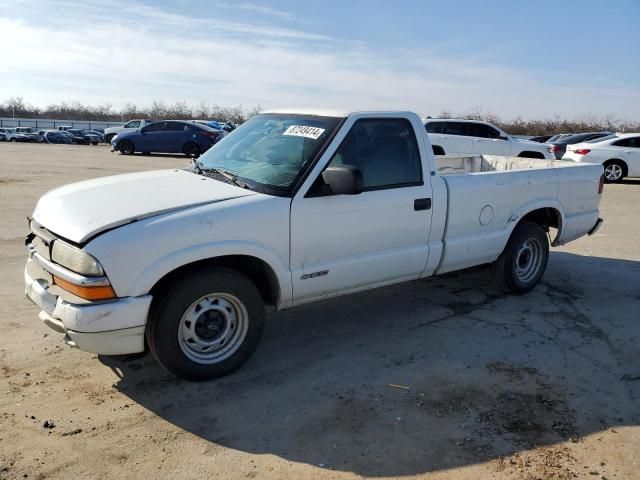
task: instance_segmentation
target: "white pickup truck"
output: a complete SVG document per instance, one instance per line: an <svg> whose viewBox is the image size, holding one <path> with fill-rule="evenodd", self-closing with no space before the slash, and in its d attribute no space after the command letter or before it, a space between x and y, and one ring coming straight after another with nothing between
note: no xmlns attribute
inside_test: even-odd
<svg viewBox="0 0 640 480"><path fill-rule="evenodd" d="M135 119L128 122L121 126L105 128L104 133L104 139L105 143L110 144L112 139L119 133L133 131L141 128L153 122L153 120L145 119Z"/></svg>
<svg viewBox="0 0 640 480"><path fill-rule="evenodd" d="M493 155L548 159L556 158L548 145L541 143L519 139L509 135L494 125L483 121L462 119L445 119L425 118L423 122L427 131L436 155Z"/></svg>
<svg viewBox="0 0 640 480"><path fill-rule="evenodd" d="M25 271L25 294L40 307L40 320L63 335L68 344L90 352L110 355L144 352L146 343L159 363L172 374L192 380L210 379L229 373L245 362L255 349L264 329L265 305L283 309L308 302L489 263L497 280L509 291L522 294L536 286L545 270L549 253L548 231L553 230L552 245L560 245L596 230L601 223L598 210L603 182L601 165L499 157L442 157L436 160L420 117L409 112L371 112L339 113L286 110L256 115L204 154L189 170L176 169L119 175L67 185L48 192L37 202L26 243L29 255Z"/></svg>

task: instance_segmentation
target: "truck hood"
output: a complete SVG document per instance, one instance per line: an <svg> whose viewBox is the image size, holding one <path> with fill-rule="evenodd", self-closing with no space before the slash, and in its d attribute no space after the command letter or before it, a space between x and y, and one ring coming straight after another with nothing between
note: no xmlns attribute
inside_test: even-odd
<svg viewBox="0 0 640 480"><path fill-rule="evenodd" d="M33 219L52 233L77 243L82 243L104 231L154 215L205 204L225 201L255 194L254 192L182 170L161 170L156 171L110 176L71 184L49 191L39 199L33 214Z"/></svg>

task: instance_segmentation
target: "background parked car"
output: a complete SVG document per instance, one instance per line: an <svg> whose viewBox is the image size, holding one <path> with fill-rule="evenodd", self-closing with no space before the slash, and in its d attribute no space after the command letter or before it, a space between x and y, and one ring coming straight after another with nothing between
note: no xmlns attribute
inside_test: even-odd
<svg viewBox="0 0 640 480"><path fill-rule="evenodd" d="M539 136L534 136L529 138L530 141L534 141L540 143L547 143L552 136L553 135L541 135Z"/></svg>
<svg viewBox="0 0 640 480"><path fill-rule="evenodd" d="M132 154L136 152L151 153L182 153L191 157L196 157L203 153L223 137L221 132L204 125L192 122L172 120L173 121L161 121L150 124L138 130L131 132L119 133L112 141L112 151L118 151L124 154Z"/></svg>
<svg viewBox="0 0 640 480"><path fill-rule="evenodd" d="M574 133L565 133L563 134L557 134L549 138L545 143L549 143L565 138L576 134Z"/></svg>
<svg viewBox="0 0 640 480"><path fill-rule="evenodd" d="M114 137L118 134L128 132L135 131L145 126L154 122L154 120L144 119L136 119L128 122L121 126L115 127L111 127L104 129L104 138L106 143L111 143Z"/></svg>
<svg viewBox="0 0 640 480"><path fill-rule="evenodd" d="M612 132L590 132L586 133L581 133L568 136L555 141L546 141L551 146L551 150L557 159L561 159L565 153L568 145L584 142L594 139L601 138L612 134Z"/></svg>
<svg viewBox="0 0 640 480"><path fill-rule="evenodd" d="M422 119L431 141L434 153L442 155L463 154L483 154L548 159L553 158L547 145L519 139L509 135L497 127L486 122L462 119L430 119Z"/></svg>
<svg viewBox="0 0 640 480"><path fill-rule="evenodd" d="M66 136L71 139L73 143L80 145L89 145L89 141L83 137L78 135L75 135L68 131L59 131L59 133Z"/></svg>
<svg viewBox="0 0 640 480"><path fill-rule="evenodd" d="M0 138L0 141L8 141L9 133L9 129L5 128L0 128L0 133L2 136L2 138Z"/></svg>
<svg viewBox="0 0 640 480"><path fill-rule="evenodd" d="M7 141L7 137L5 133L4 132L0 132L0 141Z"/></svg>
<svg viewBox="0 0 640 480"><path fill-rule="evenodd" d="M89 134L97 136L98 138L99 143L103 143L104 141L104 134L102 131L91 129L84 129L80 131L84 134Z"/></svg>
<svg viewBox="0 0 640 480"><path fill-rule="evenodd" d="M37 141L37 134L36 130L31 128L32 127L16 127L15 129L16 133L20 134L25 135L30 138L30 141L35 142Z"/></svg>
<svg viewBox="0 0 640 480"><path fill-rule="evenodd" d="M227 135L231 130L225 123L216 121L208 120L193 120L194 123L205 125L209 127L222 133L221 138Z"/></svg>
<svg viewBox="0 0 640 480"><path fill-rule="evenodd" d="M66 131L74 136L81 137L86 140L89 144L96 145L101 142L99 138L96 134L89 133L85 130L77 129L70 129Z"/></svg>
<svg viewBox="0 0 640 480"><path fill-rule="evenodd" d="M15 142L31 142L32 138L24 134L17 132L15 128L9 128L11 129L6 129L5 136L6 136L8 141Z"/></svg>
<svg viewBox="0 0 640 480"><path fill-rule="evenodd" d="M63 132L54 130L45 130L38 132L38 140L40 143L57 144L74 144L73 136L67 135Z"/></svg>
<svg viewBox="0 0 640 480"><path fill-rule="evenodd" d="M574 145L569 145L562 160L572 160L578 162L603 164L605 181L609 183L619 183L626 177L640 177L640 133L630 133L626 134L614 134Z"/></svg>

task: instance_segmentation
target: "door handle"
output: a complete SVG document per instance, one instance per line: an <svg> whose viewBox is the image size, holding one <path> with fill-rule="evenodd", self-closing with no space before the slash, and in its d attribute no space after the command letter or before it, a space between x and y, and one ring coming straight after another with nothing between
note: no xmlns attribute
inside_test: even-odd
<svg viewBox="0 0 640 480"><path fill-rule="evenodd" d="M431 205L432 203L431 198L422 198L414 200L414 210L417 211L427 210L431 209Z"/></svg>

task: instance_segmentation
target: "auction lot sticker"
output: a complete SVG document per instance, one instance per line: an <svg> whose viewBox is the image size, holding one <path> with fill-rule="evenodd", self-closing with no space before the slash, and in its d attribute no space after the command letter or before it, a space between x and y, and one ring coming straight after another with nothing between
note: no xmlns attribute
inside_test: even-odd
<svg viewBox="0 0 640 480"><path fill-rule="evenodd" d="M288 136L296 136L308 138L316 140L322 135L325 129L311 126L291 125L283 133L283 135Z"/></svg>

